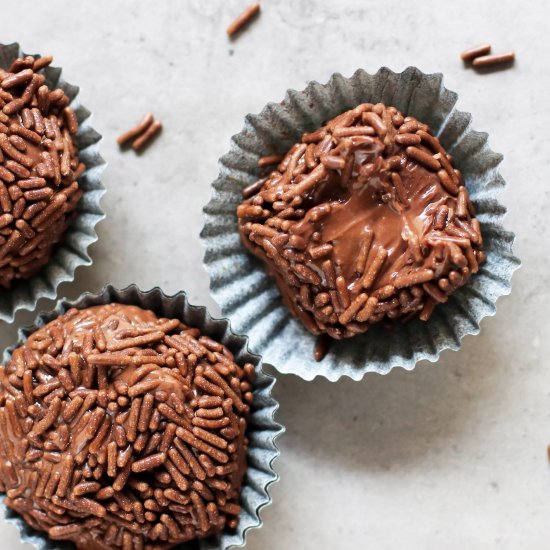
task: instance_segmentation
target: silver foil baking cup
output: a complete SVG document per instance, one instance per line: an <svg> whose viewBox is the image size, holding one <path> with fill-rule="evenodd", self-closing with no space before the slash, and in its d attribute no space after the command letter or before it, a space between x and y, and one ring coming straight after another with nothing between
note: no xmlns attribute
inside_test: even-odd
<svg viewBox="0 0 550 550"><path fill-rule="evenodd" d="M350 79L335 73L326 84L311 82L304 91L289 90L281 103L269 103L259 114L246 116L244 129L232 138L229 152L220 159L220 174L212 186L212 198L204 209L205 223L201 236L205 249L204 264L209 274L212 295L236 329L249 335L251 347L283 373L293 373L309 381L319 374L334 382L344 375L359 381L367 371L387 374L395 365L410 370L422 359L436 361L443 349L458 349L464 335L478 333L480 320L494 313L497 298L510 292L512 273L520 264L512 250L514 235L503 228L505 209L496 198L506 184L497 170L503 156L493 152L487 144L488 134L472 130L471 115L454 108L459 96L443 86L441 74L424 74L418 68L410 67L400 74L383 67L374 75L359 69ZM258 160L263 155L284 153L306 132L319 128L327 120L364 102L383 102L428 124L454 159L455 164L462 172L482 229L488 260L481 270L444 304L438 306L427 323L417 319L388 330L380 326L372 327L367 333L348 340L334 342L325 358L319 363L313 357L315 338L286 309L273 279L265 273L262 263L246 251L239 238L236 210L242 199L241 189L259 179Z"/></svg>
<svg viewBox="0 0 550 550"><path fill-rule="evenodd" d="M158 286L148 291L141 291L135 284L119 290L107 284L100 294L85 293L75 301L59 300L54 310L38 315L33 326L19 329L18 343L5 351L3 357L4 365L9 361L14 350L25 342L31 333L50 322L73 307L82 308L114 302L133 305L152 310L159 316L181 319L185 323L198 328L205 334L228 347L239 363L251 363L255 365L257 376L254 386L254 399L247 430L249 440L248 465L241 494L241 511L237 528L233 530L225 530L219 535L178 545L174 550L224 550L245 545L247 530L261 526L260 510L272 502L267 488L280 478L271 465L280 454L274 440L284 432L284 428L273 419L279 404L272 395L275 379L263 371L261 357L250 352L248 348L248 337L233 333L229 320L212 318L205 307L190 305L184 291L168 297ZM74 550L75 546L71 543L50 540L45 533L34 530L16 513L5 505L4 496L0 494L0 507L6 520L18 527L23 542L31 544L38 550Z"/></svg>
<svg viewBox="0 0 550 550"><path fill-rule="evenodd" d="M0 321L12 322L17 311L23 309L33 311L41 298L51 299L57 297L57 288L61 283L74 280L76 267L91 265L92 261L88 253L88 246L97 241L96 224L105 217L99 201L106 191L101 182L101 176L106 164L99 154L99 143L103 137L91 127L91 114L78 100L79 88L66 82L62 77L62 72L60 68L49 66L43 72L46 78L46 84L51 88L61 88L70 99L70 105L75 111L79 124L79 129L76 139L80 159L86 166L86 170L78 180L83 195L77 207L77 215L66 231L64 238L55 248L47 265L36 275L30 279L15 282L12 290L0 290ZM7 45L0 44L0 68L7 68L15 58L26 55L22 52L18 43Z"/></svg>

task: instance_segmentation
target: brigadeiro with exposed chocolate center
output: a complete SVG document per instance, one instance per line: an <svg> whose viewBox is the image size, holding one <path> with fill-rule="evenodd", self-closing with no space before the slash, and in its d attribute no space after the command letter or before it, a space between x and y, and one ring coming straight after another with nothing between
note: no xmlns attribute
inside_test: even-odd
<svg viewBox="0 0 550 550"><path fill-rule="evenodd" d="M79 161L74 137L78 130L77 118L69 103L69 99L61 89L50 90L41 71L53 61L50 56L36 58L29 56L16 59L7 70L0 69L0 287L11 288L15 280L29 278L36 274L48 261L55 244L61 241L75 210L81 195L77 180L86 168Z"/></svg>
<svg viewBox="0 0 550 550"><path fill-rule="evenodd" d="M335 339L348 338L367 331L370 325L386 320L407 319L416 316L427 321L435 306L468 280L485 260L481 232L460 173L453 165L452 159L426 125L390 106L366 103L341 114L316 131L302 135L301 141L292 147L274 171L243 191L245 198L237 212L242 240L249 250L264 262L267 270L275 279L287 307L314 334L326 334Z"/></svg>
<svg viewBox="0 0 550 550"><path fill-rule="evenodd" d="M237 527L241 486L246 469L247 440L245 433L253 396L254 365L238 364L229 349L176 319L158 318L153 312L129 305L109 304L79 310L73 309L33 333L0 370L0 488L6 495L5 503L24 517L33 528L47 532L50 538L73 541L80 550L144 549L166 549L189 540Z"/></svg>

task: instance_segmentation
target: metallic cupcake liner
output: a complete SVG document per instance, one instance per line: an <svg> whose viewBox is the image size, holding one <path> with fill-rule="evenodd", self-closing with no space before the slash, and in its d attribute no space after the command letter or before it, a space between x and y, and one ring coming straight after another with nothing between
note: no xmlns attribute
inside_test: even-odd
<svg viewBox="0 0 550 550"><path fill-rule="evenodd" d="M493 152L487 144L488 135L472 130L471 115L454 108L459 96L442 85L442 74L424 74L418 68L410 67L400 74L383 67L374 75L359 69L350 79L335 73L326 85L311 82L304 91L289 90L281 103L270 103L257 115L247 115L243 131L232 138L230 151L220 159L220 174L212 186L212 198L204 209L205 223L201 236L205 250L204 263L211 280L211 293L237 330L249 334L251 346L282 373L293 373L309 381L319 374L334 382L344 375L359 381L367 371L387 374L395 365L410 370L423 358L435 362L444 349L458 349L464 335L478 333L480 320L494 313L497 298L510 292L512 272L521 264L512 251L514 235L504 229L502 222L506 209L496 200L505 183L497 170L503 156ZM335 342L326 357L319 363L313 357L315 339L285 308L273 279L267 276L261 263L246 251L239 238L236 209L242 198L241 189L259 179L258 158L265 155L284 152L306 132L318 128L328 119L361 103L380 101L396 107L404 113L414 116L431 127L461 170L481 224L488 260L481 270L446 303L438 306L428 322L415 321L399 325L390 331L379 326L373 327L368 333L349 340Z"/></svg>
<svg viewBox="0 0 550 550"><path fill-rule="evenodd" d="M62 69L50 66L45 69L46 83L51 87L58 87L64 90L70 100L70 106L74 109L80 126L76 138L80 160L85 163L86 169L79 179L79 184L84 193L77 207L77 215L67 230L63 241L57 245L47 265L33 278L16 282L11 290L0 290L0 320L8 323L13 321L16 312L21 309L34 310L40 298L56 298L58 287L61 283L74 280L76 267L91 265L92 261L88 253L88 247L98 239L95 227L105 216L99 203L105 191L101 181L101 176L106 164L99 154L99 146L102 136L91 127L91 112L81 105L78 98L79 88L66 82L62 77ZM18 43L8 45L0 45L0 67L7 68L14 59L24 54Z"/></svg>
<svg viewBox="0 0 550 550"><path fill-rule="evenodd" d="M249 439L248 466L241 495L241 512L237 529L233 531L227 530L216 536L194 541L177 546L174 550L223 550L245 544L246 534L249 529L261 526L260 510L272 502L267 488L280 478L271 465L280 454L274 440L284 432L284 428L273 419L279 405L272 395L275 379L263 372L261 357L248 351L248 338L234 333L228 320L212 318L205 307L190 305L184 292L180 292L172 296L166 296L158 286L148 291L141 291L135 284L119 290L107 284L100 294L85 293L75 301L59 300L54 310L38 315L33 326L19 329L18 343L5 351L3 358L4 364L8 362L14 349L23 344L31 333L64 313L72 307L81 308L114 302L131 304L155 311L160 316L178 318L190 325L197 327L206 334L228 347L239 362L249 362L256 366L257 378L254 385L254 400L247 433ZM23 542L31 544L39 550L74 550L74 544L50 540L45 533L34 530L14 511L5 506L3 494L0 498L0 512L3 511L5 519L18 527Z"/></svg>

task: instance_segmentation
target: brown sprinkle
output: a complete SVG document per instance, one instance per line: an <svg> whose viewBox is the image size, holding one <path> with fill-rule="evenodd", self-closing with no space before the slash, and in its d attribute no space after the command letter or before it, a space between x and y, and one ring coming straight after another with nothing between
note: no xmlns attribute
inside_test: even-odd
<svg viewBox="0 0 550 550"><path fill-rule="evenodd" d="M229 26L226 31L228 36L232 37L234 35L251 21L260 11L260 3L254 3L246 8Z"/></svg>
<svg viewBox="0 0 550 550"><path fill-rule="evenodd" d="M80 311L72 310L34 333L6 367L0 366L0 437L7 442L6 426L10 425L10 448L0 445L0 485L8 489L6 503L24 516L36 528L47 531L59 540L70 540L86 546L94 540L102 540L112 549L145 548L159 540L176 544L194 538L199 530L204 536L215 534L230 521L234 524L247 444L245 434L255 366L235 364L232 354L222 345L173 319L132 319L135 329L125 328L133 312L114 304ZM110 381L106 374L108 366L125 375ZM69 327L89 326L83 336ZM183 371L175 364L177 355L185 364ZM21 417L27 417L29 428L23 431ZM194 382L201 378L208 392ZM141 364L135 364L134 357L142 357ZM150 364L155 357L164 359Z"/></svg>
<svg viewBox="0 0 550 550"><path fill-rule="evenodd" d="M128 142L133 140L144 133L151 125L154 121L153 113L147 113L142 121L132 128L120 135L117 139L117 143L121 146L125 145Z"/></svg>
<svg viewBox="0 0 550 550"><path fill-rule="evenodd" d="M350 322L355 316L363 306L366 302L368 298L368 294L359 294L345 311L340 315L339 320L341 324L346 324Z"/></svg>
<svg viewBox="0 0 550 550"><path fill-rule="evenodd" d="M417 145L421 143L421 138L418 134L414 133L405 133L396 135L395 139L396 143L407 146L412 145Z"/></svg>
<svg viewBox="0 0 550 550"><path fill-rule="evenodd" d="M261 157L258 161L258 165L259 167L263 167L278 164L283 160L283 157L278 155L269 155L271 156L267 156Z"/></svg>
<svg viewBox="0 0 550 550"><path fill-rule="evenodd" d="M438 160L428 153L418 148L413 146L409 146L406 150L407 154L415 160L422 164L427 168L435 171L440 170L441 166Z"/></svg>
<svg viewBox="0 0 550 550"><path fill-rule="evenodd" d="M431 281L434 277L434 272L429 269L418 269L418 270L410 272L404 274L400 274L396 276L393 282L394 286L399 289L400 288L409 287L417 284L426 282Z"/></svg>
<svg viewBox="0 0 550 550"><path fill-rule="evenodd" d="M477 68L493 66L499 64L510 64L514 62L515 58L515 52L506 52L508 53L485 55L477 57L473 60L472 65Z"/></svg>
<svg viewBox="0 0 550 550"><path fill-rule="evenodd" d="M489 54L491 50L491 46L488 42L484 44L478 45L468 49L462 52L460 56L462 60L466 61L470 61L478 57L483 56Z"/></svg>
<svg viewBox="0 0 550 550"><path fill-rule="evenodd" d="M372 286L376 279L387 257L388 253L386 249L380 246L377 250L374 257L372 261L368 266L362 281L362 285L364 289L368 289Z"/></svg>
<svg viewBox="0 0 550 550"><path fill-rule="evenodd" d="M330 339L325 335L319 335L316 341L314 352L314 359L317 361L321 361L325 357L328 352L330 348Z"/></svg>
<svg viewBox="0 0 550 550"><path fill-rule="evenodd" d="M387 128L382 120L379 115L373 112L364 112L362 116L363 116L363 120L369 124L381 138L385 137L388 129Z"/></svg>
<svg viewBox="0 0 550 550"><path fill-rule="evenodd" d="M159 121L155 121L133 142L132 147L135 151L139 151L143 149L149 145L157 134L162 130L162 123Z"/></svg>

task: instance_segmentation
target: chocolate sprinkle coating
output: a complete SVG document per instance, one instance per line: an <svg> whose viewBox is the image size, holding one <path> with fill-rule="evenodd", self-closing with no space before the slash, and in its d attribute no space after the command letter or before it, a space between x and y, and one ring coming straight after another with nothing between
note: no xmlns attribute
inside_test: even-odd
<svg viewBox="0 0 550 550"><path fill-rule="evenodd" d="M74 137L79 127L75 112L69 106L69 99L61 89L50 90L41 71L52 62L51 56L36 58L29 56L16 59L7 70L0 69L0 287L10 289L16 279L27 279L35 275L48 261L54 247L62 238L74 214L81 195L77 180L86 167L79 161Z"/></svg>
<svg viewBox="0 0 550 550"><path fill-rule="evenodd" d="M153 312L127 305L111 304L78 310L72 309L32 334L24 345L15 350L8 365L0 367L0 490L6 493L5 503L23 516L33 528L47 532L51 539L72 540L80 550L142 549L157 550L236 527L240 510L239 497L246 466L247 440L245 433L253 395L254 365L238 365L229 349L176 319L157 318Z"/></svg>
<svg viewBox="0 0 550 550"><path fill-rule="evenodd" d="M237 211L242 241L250 251L264 261L267 270L275 279L287 307L314 334L327 334L336 340L367 332L370 325L386 320L407 319L416 316L427 321L437 303L445 302L450 294L463 285L485 260L481 231L460 172L453 167L452 159L426 125L390 106L367 103L341 114L316 131L302 135L302 140L291 148L275 170L243 191L244 199Z"/></svg>

